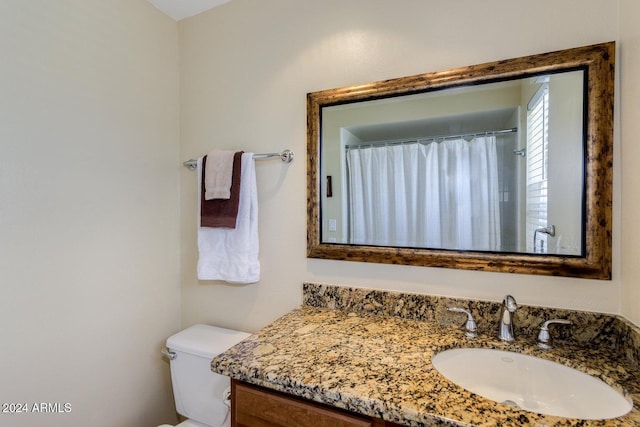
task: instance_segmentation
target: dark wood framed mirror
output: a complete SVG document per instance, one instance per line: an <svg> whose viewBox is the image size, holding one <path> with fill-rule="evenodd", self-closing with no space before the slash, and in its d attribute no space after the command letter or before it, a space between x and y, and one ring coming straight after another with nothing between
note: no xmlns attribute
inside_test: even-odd
<svg viewBox="0 0 640 427"><path fill-rule="evenodd" d="M600 44L347 87L307 93L308 207L307 257L314 258L600 279L611 279L612 245L612 178L615 42ZM399 173L398 159L383 157L402 151L407 165ZM418 181L411 189L405 181ZM545 129L543 134L534 132L539 126Z"/></svg>

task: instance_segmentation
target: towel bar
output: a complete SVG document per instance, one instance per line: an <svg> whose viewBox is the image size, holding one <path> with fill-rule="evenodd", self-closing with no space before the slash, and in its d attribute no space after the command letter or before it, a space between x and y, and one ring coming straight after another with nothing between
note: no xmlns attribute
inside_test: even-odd
<svg viewBox="0 0 640 427"><path fill-rule="evenodd" d="M294 159L295 155L294 152L288 149L286 149L279 153L268 153L254 154L253 157L255 159L262 159L278 157L285 163L291 163ZM191 159L184 162L183 161L183 165L190 170L195 170L197 167L197 159Z"/></svg>

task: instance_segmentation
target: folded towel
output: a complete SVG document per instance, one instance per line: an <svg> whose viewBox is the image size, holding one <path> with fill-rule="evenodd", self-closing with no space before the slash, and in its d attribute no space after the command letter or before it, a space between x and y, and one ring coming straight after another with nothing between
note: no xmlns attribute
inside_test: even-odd
<svg viewBox="0 0 640 427"><path fill-rule="evenodd" d="M220 199L230 199L230 190L232 183L232 168L235 151L213 150L206 155L208 160L205 169L205 200Z"/></svg>
<svg viewBox="0 0 640 427"><path fill-rule="evenodd" d="M237 219L236 228L220 228L198 227L198 243L199 257L197 267L198 280L221 280L233 283L253 283L260 280L260 266L258 258L259 245L258 236L258 213L257 190L255 172L255 166L252 153L243 153L241 161L241 173L240 196ZM201 191L202 159L198 159L198 195Z"/></svg>
<svg viewBox="0 0 640 427"><path fill-rule="evenodd" d="M205 191L200 191L200 227L222 227L235 228L237 219L240 195L241 181L241 164L242 152L238 152L234 154L233 163L232 183L229 199L220 199L206 200ZM206 167L209 162L208 155L203 157L202 162L202 167L206 172ZM204 177L202 181L204 183Z"/></svg>

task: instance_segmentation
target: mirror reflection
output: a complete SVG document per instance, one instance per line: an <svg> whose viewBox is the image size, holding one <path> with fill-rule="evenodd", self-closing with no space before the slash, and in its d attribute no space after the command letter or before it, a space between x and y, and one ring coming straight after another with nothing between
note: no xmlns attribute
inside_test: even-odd
<svg viewBox="0 0 640 427"><path fill-rule="evenodd" d="M321 243L393 247L571 255L584 255L584 187L585 71L580 69L410 95L325 106L321 107Z"/></svg>

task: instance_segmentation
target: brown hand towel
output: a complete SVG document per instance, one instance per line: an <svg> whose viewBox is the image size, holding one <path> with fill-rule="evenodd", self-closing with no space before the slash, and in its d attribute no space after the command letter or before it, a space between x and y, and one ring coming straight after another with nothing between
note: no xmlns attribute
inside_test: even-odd
<svg viewBox="0 0 640 427"><path fill-rule="evenodd" d="M216 227L235 228L238 211L239 199L240 194L241 160L243 152L235 152L233 159L233 165L231 189L230 199L219 199L205 200L205 177L204 171L200 178L202 183L200 196L201 200L200 223L200 227ZM206 165L207 155L202 158L202 171L206 170Z"/></svg>

